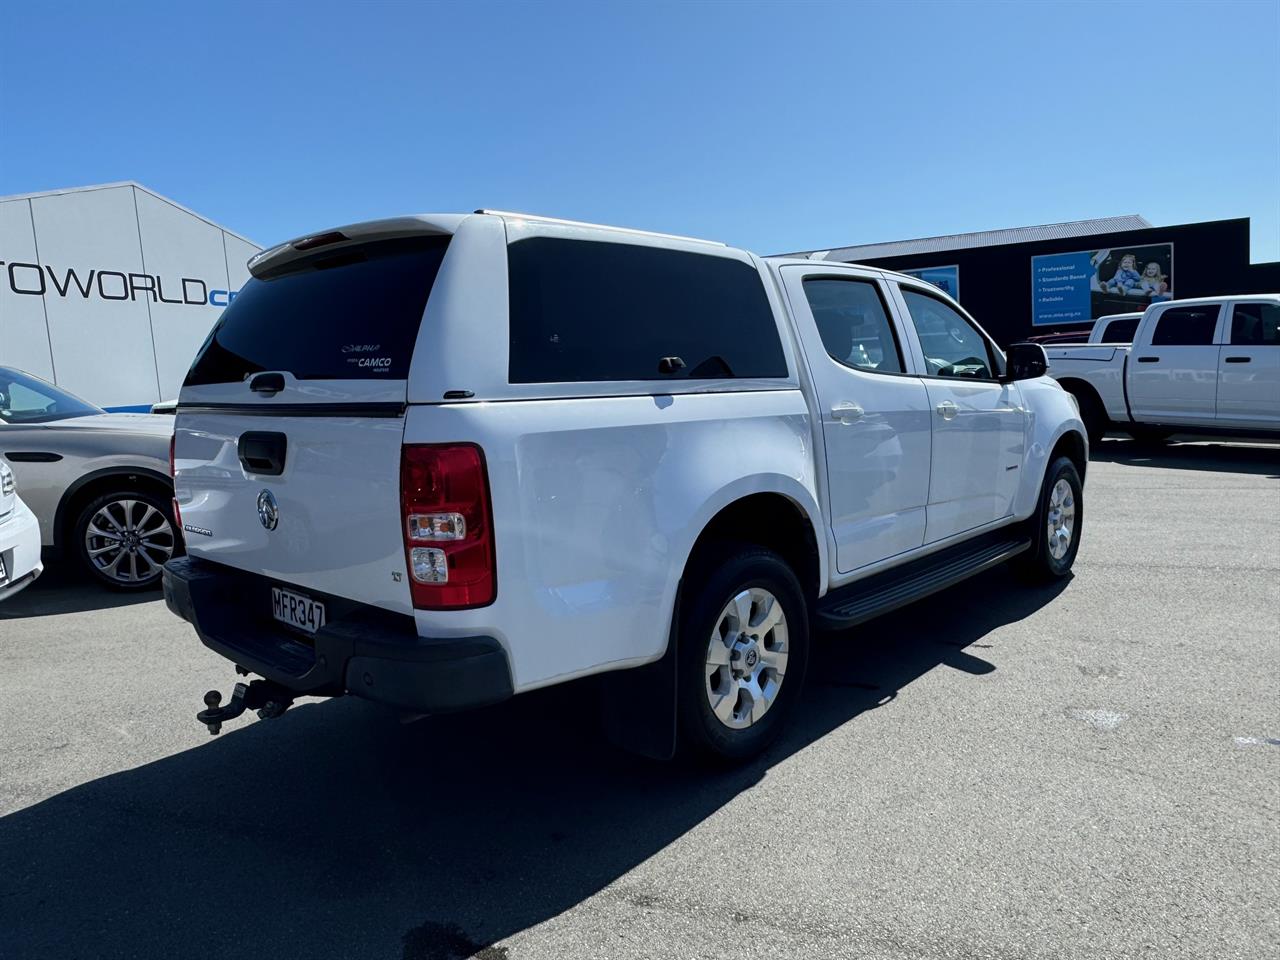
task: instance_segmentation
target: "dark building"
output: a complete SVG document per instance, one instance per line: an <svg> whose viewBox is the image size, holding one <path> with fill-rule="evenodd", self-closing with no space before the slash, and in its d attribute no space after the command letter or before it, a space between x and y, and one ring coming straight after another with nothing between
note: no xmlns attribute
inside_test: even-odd
<svg viewBox="0 0 1280 960"><path fill-rule="evenodd" d="M1097 317L1140 310L1161 300L1232 294L1280 292L1280 262L1251 264L1248 218L1156 227L1137 214L1103 219L856 246L802 254L811 258L864 264L910 273L935 283L955 297L1002 344L1041 334L1088 330Z"/></svg>

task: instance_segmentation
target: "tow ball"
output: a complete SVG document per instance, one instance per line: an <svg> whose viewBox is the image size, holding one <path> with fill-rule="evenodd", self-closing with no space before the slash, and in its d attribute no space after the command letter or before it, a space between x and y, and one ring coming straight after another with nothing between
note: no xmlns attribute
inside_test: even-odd
<svg viewBox="0 0 1280 960"><path fill-rule="evenodd" d="M293 703L292 693L285 688L268 680L255 680L247 684L242 682L235 683L229 703L222 707L222 694L216 690L207 691L203 699L206 709L199 712L195 718L206 727L212 736L220 733L223 722L236 718L247 710L256 710L259 719L271 719L281 716Z"/></svg>

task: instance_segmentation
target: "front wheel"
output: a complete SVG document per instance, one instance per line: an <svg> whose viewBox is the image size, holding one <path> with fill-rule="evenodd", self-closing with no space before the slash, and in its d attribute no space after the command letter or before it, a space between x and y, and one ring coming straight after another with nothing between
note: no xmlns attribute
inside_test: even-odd
<svg viewBox="0 0 1280 960"><path fill-rule="evenodd" d="M679 631L678 707L681 729L687 743L698 752L729 760L743 760L758 754L779 734L801 688L809 651L808 612L801 587L793 571L779 555L760 546L726 545L708 552L691 573Z"/></svg>
<svg viewBox="0 0 1280 960"><path fill-rule="evenodd" d="M1073 462L1068 457L1059 457L1048 466L1042 487L1037 511L1033 520L1037 535L1030 562L1023 570L1031 580L1045 581L1068 576L1078 551L1083 521L1083 492L1079 474Z"/></svg>
<svg viewBox="0 0 1280 960"><path fill-rule="evenodd" d="M180 543L176 534L169 504L154 494L137 490L121 490L102 495L91 502L81 511L73 531L76 551L82 565L95 580L115 589L141 590L157 587L160 583L163 564L179 550Z"/></svg>

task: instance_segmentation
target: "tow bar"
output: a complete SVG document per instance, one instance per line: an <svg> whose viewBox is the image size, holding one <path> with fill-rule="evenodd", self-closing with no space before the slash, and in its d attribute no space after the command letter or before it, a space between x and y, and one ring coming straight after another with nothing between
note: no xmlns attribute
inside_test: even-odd
<svg viewBox="0 0 1280 960"><path fill-rule="evenodd" d="M196 714L196 719L207 727L210 734L215 735L220 733L223 722L236 718L247 710L256 710L259 719L272 719L281 716L293 703L293 693L286 688L268 680L254 680L247 684L242 682L235 683L230 700L225 706L221 706L222 694L216 690L207 691L203 699L206 709Z"/></svg>

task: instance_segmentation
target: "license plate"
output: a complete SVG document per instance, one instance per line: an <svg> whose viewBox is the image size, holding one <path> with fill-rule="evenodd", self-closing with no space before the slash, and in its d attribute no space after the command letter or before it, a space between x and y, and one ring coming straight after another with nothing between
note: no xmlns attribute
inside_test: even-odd
<svg viewBox="0 0 1280 960"><path fill-rule="evenodd" d="M304 631L312 635L325 624L325 605L303 595L272 586L272 613L276 620Z"/></svg>

